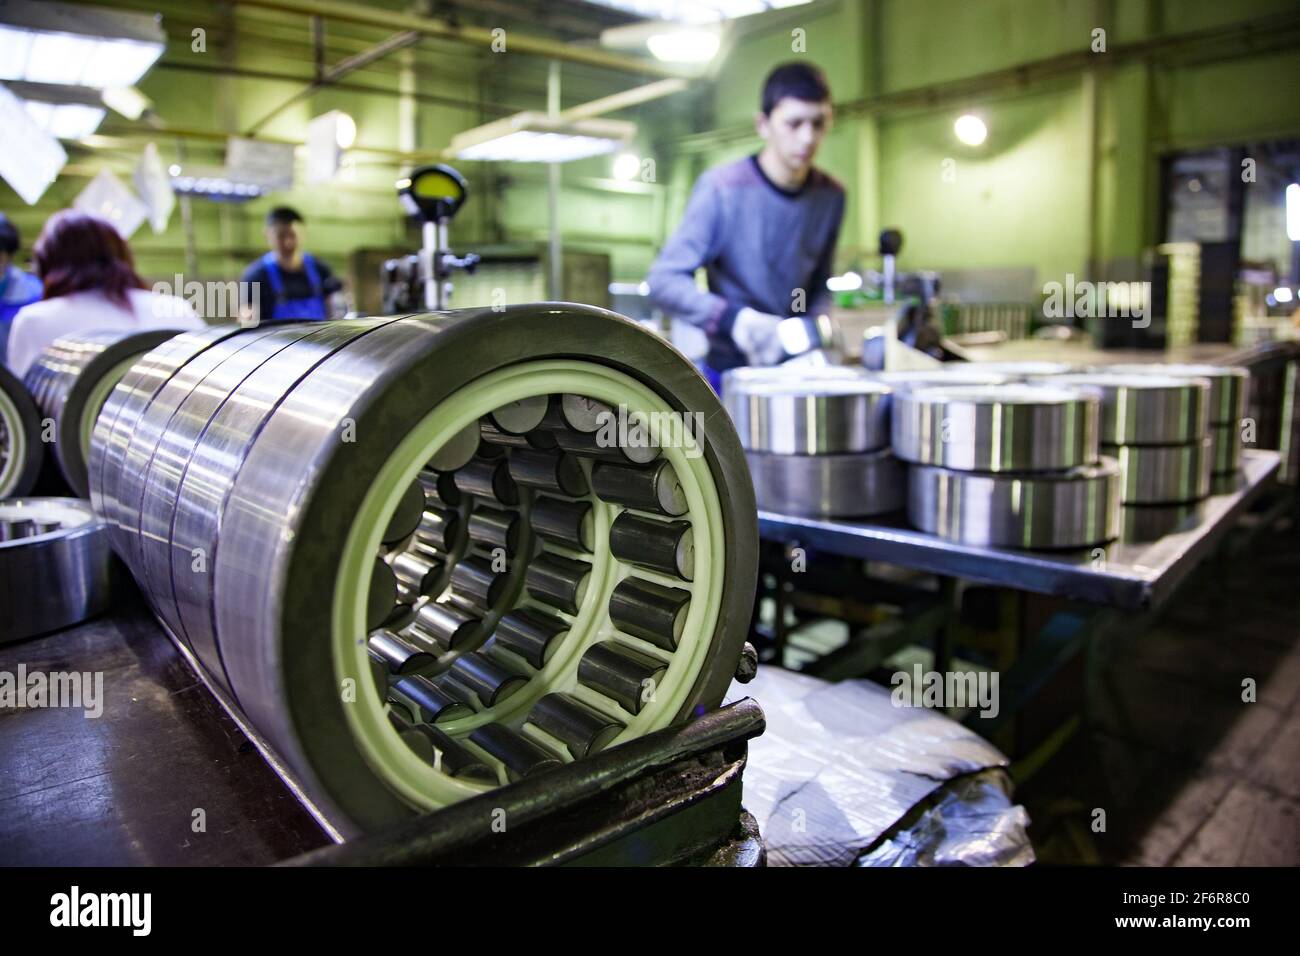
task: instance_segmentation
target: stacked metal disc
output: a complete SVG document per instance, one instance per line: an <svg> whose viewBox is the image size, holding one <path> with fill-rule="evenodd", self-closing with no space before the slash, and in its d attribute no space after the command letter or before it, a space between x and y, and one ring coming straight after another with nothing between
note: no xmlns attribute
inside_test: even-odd
<svg viewBox="0 0 1300 956"><path fill-rule="evenodd" d="M110 391L139 356L177 334L178 330L153 330L141 332L118 331L78 333L62 336L44 349L27 371L24 381L42 415L54 422L52 447L64 478L79 497L88 496L87 464L91 434L97 417Z"/></svg>
<svg viewBox="0 0 1300 956"><path fill-rule="evenodd" d="M893 448L898 457L908 462L908 518L919 529L967 545L1040 549L1078 548L1107 541L1118 535L1119 465L1099 455L1099 399L1081 390L1012 383L1007 385L934 386L912 389L894 396L892 415Z"/></svg>
<svg viewBox="0 0 1300 956"><path fill-rule="evenodd" d="M0 364L0 499L22 496L30 491L37 480L44 452L44 446L40 439L40 414L25 385Z"/></svg>
<svg viewBox="0 0 1300 956"><path fill-rule="evenodd" d="M779 366L775 369L742 369L727 373L723 380L723 402L736 426L754 483L759 508L788 515L815 517L860 517L896 511L903 506L903 469L889 448L888 387L870 379L858 369L838 367L788 369Z"/></svg>
<svg viewBox="0 0 1300 956"><path fill-rule="evenodd" d="M752 607L757 545L755 509L741 449L707 382L660 338L610 313L565 303L396 318L279 325L238 332L213 329L177 337L142 358L115 389L96 425L91 458L92 499L112 525L113 540L163 622L342 832L369 829L592 753L718 705L735 674Z"/></svg>
<svg viewBox="0 0 1300 956"><path fill-rule="evenodd" d="M1110 367L1106 371L1118 374L1141 374L1170 377L1203 379L1209 382L1208 419L1208 436L1210 440L1211 475L1215 477L1234 475L1239 469L1242 440L1242 421L1246 413L1249 384L1249 371L1241 367L1198 364L1134 364Z"/></svg>
<svg viewBox="0 0 1300 956"><path fill-rule="evenodd" d="M1167 505L1197 500L1209 495L1213 451L1208 433L1210 382L1206 379L1122 371L1081 373L1052 377L1052 384L1077 386L1094 392L1101 400L1101 439L1103 452L1118 459L1123 473L1122 503L1126 505Z"/></svg>

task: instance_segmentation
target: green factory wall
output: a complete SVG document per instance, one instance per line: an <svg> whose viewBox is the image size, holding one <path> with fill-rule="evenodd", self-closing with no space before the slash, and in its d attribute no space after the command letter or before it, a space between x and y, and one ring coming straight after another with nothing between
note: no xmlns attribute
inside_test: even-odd
<svg viewBox="0 0 1300 956"><path fill-rule="evenodd" d="M1121 278L1133 271L1144 247L1157 237L1155 193L1158 154L1173 149L1300 135L1300 101L1292 93L1300 52L1288 51L1160 66L1098 55L1096 70L983 88L959 101L948 96L935 105L842 110L819 161L850 190L838 265L873 267L875 236L884 225L905 230L902 266L967 276L969 294L1001 298L1071 273ZM776 63L803 55L824 67L841 106L1087 50L1095 24L1106 23L1111 50L1163 34L1200 30L1293 11L1290 0L1163 0L1093 3L1070 0L824 0L745 24L722 60L687 92L619 114L640 126L634 151L655 160L654 182L611 181L608 157L565 165L559 217L567 247L609 252L615 280L638 281L678 217L701 169L757 149L751 125L763 76ZM263 127L263 135L302 142L308 118L335 107L353 115L359 127L352 168L330 185L306 185L243 205L192 202L194 238L201 278L231 278L262 248L261 219L271 205L287 201L308 216L310 246L341 269L356 248L408 248L415 240L398 213L391 186L399 171L398 53L355 77L389 96L328 87L296 101ZM169 127L213 134L211 139L154 136L166 162L220 164L226 132L245 130L304 86L273 74L304 76L312 55L304 19L208 2L157 2L171 39L165 59L140 84ZM545 107L545 63L522 56L507 71L482 51L424 40L411 55L418 100L414 149L430 153L444 148L452 134L515 109ZM542 167L465 163L473 198L453 227L454 246L542 241L547 229L546 173ZM103 165L128 179L145 141L138 125L110 115L92 149L70 143L70 166L34 208L0 186L0 207L18 222L30 243L48 214L68 204ZM152 279L187 271L185 231L179 209L161 236L143 227L133 240L141 270ZM629 87L636 78L566 64L561 71L564 106ZM963 147L952 136L952 120L965 109L981 113L990 137L981 148ZM375 41L327 24L332 61ZM190 51L194 28L210 31L207 52ZM224 42L232 25L240 27L238 43Z"/></svg>

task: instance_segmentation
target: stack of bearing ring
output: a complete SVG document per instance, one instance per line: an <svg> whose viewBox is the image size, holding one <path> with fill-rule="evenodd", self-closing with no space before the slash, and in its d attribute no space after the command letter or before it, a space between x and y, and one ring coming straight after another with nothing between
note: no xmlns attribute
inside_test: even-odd
<svg viewBox="0 0 1300 956"><path fill-rule="evenodd" d="M1118 536L1119 469L1116 461L1099 456L1098 435L1099 400L1080 390L1023 384L919 387L897 394L893 399L892 426L894 454L909 463L907 507L909 521L922 530L965 545L1033 549L1066 549L1097 545Z"/></svg>
<svg viewBox="0 0 1300 956"><path fill-rule="evenodd" d="M705 380L660 338L611 313L566 303L488 310L186 333L143 356L116 387L95 427L90 467L93 502L110 523L113 541L166 627L340 833L363 832L441 806L680 721L719 705L736 672L753 603L757 542L755 508L741 447Z"/></svg>
<svg viewBox="0 0 1300 956"><path fill-rule="evenodd" d="M1093 391L1101 400L1101 439L1103 452L1119 460L1124 478L1120 501L1125 505L1170 505L1199 500L1209 495L1213 458L1208 429L1210 383L1207 379L1115 371L1072 374L1051 379L1052 384L1075 386Z"/></svg>
<svg viewBox="0 0 1300 956"><path fill-rule="evenodd" d="M61 337L45 348L27 371L24 381L43 417L54 421L53 450L64 478L77 495L84 498L88 496L87 466L91 436L98 414L112 389L140 356L177 334L177 330L151 330L140 332L106 331L70 334Z"/></svg>
<svg viewBox="0 0 1300 956"><path fill-rule="evenodd" d="M8 371L4 366L0 365L0 499L22 496L28 493L36 483L43 458L44 447L40 439L40 414L25 385Z"/></svg>
<svg viewBox="0 0 1300 956"><path fill-rule="evenodd" d="M723 398L746 453L760 509L804 517L864 517L899 510L903 505L904 470L889 448L888 404L890 388L866 377L861 371L844 367L770 369L738 369L724 375Z"/></svg>
<svg viewBox="0 0 1300 956"><path fill-rule="evenodd" d="M1210 386L1208 408L1208 433L1211 445L1211 480L1234 475L1239 470L1242 441L1242 421L1246 413L1249 383L1249 372L1241 367L1198 364L1135 364L1110 367L1104 370L1117 374L1135 373L1207 380Z"/></svg>

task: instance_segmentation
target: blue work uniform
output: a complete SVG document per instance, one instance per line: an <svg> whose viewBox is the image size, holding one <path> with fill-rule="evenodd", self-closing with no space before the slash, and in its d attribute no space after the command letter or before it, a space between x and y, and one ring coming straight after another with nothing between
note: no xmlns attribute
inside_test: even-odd
<svg viewBox="0 0 1300 956"><path fill-rule="evenodd" d="M273 304L269 315L263 314L260 321L305 320L324 320L328 318L323 282L314 258L309 254L303 255L303 267L311 292L310 296L299 298L286 298L284 278L273 253L269 252L262 257L261 261L273 294Z"/></svg>
<svg viewBox="0 0 1300 956"><path fill-rule="evenodd" d="M6 365L8 341L14 315L23 307L40 300L43 294L43 286L38 278L17 268L11 264L0 277L0 365Z"/></svg>

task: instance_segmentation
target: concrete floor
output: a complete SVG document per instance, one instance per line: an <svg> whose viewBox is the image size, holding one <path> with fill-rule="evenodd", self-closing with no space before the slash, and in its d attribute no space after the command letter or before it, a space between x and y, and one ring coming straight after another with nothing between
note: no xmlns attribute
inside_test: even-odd
<svg viewBox="0 0 1300 956"><path fill-rule="evenodd" d="M1217 559L1199 570L1150 630L1114 653L1089 721L1060 753L1016 791L1035 823L1030 831L1041 863L1110 863L1134 865L1300 865L1300 531L1292 519L1260 532L1248 556ZM1243 702L1243 680L1255 680L1256 702ZM1097 809L1105 810L1105 832L1094 831Z"/></svg>

